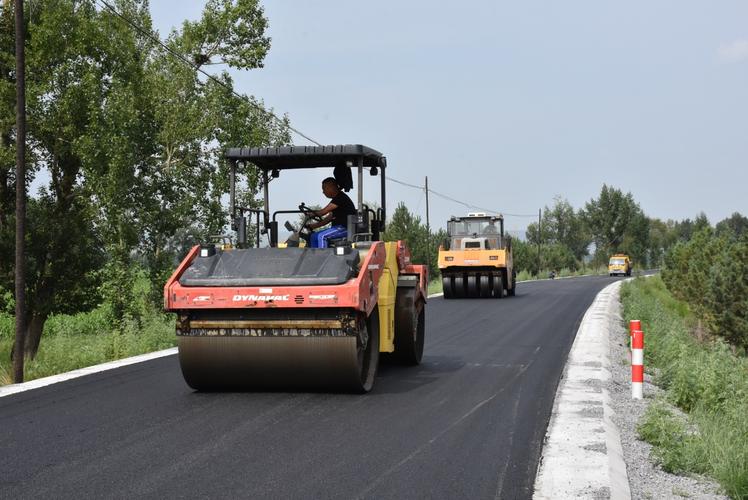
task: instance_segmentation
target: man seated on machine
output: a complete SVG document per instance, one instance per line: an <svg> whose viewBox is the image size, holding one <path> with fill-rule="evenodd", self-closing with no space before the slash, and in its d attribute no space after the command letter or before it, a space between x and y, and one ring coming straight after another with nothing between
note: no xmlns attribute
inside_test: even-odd
<svg viewBox="0 0 748 500"><path fill-rule="evenodd" d="M335 178L329 177L322 181L322 190L324 195L332 200L324 208L314 211L314 215L322 218L317 222L310 222L306 224L309 229L316 229L331 223L331 227L311 234L311 247L316 248L327 248L329 239L347 237L347 225L348 215L356 215L356 209L354 204L347 194L341 190Z"/></svg>

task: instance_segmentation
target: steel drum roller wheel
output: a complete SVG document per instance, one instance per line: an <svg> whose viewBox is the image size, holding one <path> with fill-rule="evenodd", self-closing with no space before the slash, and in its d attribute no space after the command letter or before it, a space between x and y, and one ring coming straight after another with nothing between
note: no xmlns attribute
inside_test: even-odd
<svg viewBox="0 0 748 500"><path fill-rule="evenodd" d="M362 393L370 391L373 385L378 366L380 341L379 336L379 320L378 307L375 308L363 324L366 329L368 340L365 346L361 346L360 343L357 344L360 374L360 387L356 387L354 390Z"/></svg>
<svg viewBox="0 0 748 500"><path fill-rule="evenodd" d="M424 303L417 304L415 301L416 289L407 289L398 292L397 296L395 318L395 350L392 356L396 362L407 365L418 365L421 361L424 347L425 327Z"/></svg>
<svg viewBox="0 0 748 500"><path fill-rule="evenodd" d="M361 393L367 392L372 388L379 360L379 331L378 308L367 319L361 315L355 321L357 331L355 335L264 335L254 336L241 334L231 335L201 335L197 334L177 335L179 361L185 381L193 389L204 391L247 390L278 390L301 389L324 390Z"/></svg>

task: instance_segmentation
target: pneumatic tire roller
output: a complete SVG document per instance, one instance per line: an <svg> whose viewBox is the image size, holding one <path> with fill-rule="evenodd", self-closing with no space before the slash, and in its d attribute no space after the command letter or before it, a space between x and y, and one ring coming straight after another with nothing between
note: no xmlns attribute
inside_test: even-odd
<svg viewBox="0 0 748 500"><path fill-rule="evenodd" d="M445 299L462 298L502 298L506 296L514 296L516 292L516 274L513 264L511 237L504 234L504 221L502 216L490 216L483 213L472 213L465 217L452 217L448 222L448 237L439 248L438 263L442 277L442 286Z"/></svg>

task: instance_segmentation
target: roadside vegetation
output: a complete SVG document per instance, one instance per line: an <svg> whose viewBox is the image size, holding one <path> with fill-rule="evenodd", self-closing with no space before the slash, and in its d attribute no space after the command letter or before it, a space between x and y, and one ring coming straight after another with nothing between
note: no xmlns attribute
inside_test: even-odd
<svg viewBox="0 0 748 500"><path fill-rule="evenodd" d="M89 311L73 314L53 314L45 323L42 341L36 356L25 363L25 379L29 380L57 374L105 362L168 348L175 346L174 321L173 316L164 313L150 301L150 282L145 272L141 271L135 280L133 294L137 299L132 308L137 311L137 317L128 317L116 327L112 324L111 304L105 303ZM15 321L12 315L0 312L0 385L11 383L11 373L10 354L15 334Z"/></svg>
<svg viewBox="0 0 748 500"><path fill-rule="evenodd" d="M246 71L261 67L270 47L266 17L258 0L234 1L208 0L199 19L186 21L162 38L166 44L196 66L192 67L167 54L153 41L92 0L42 0L26 10L27 177L26 268L26 340L23 354L28 360L28 378L163 346L157 332L167 319L158 314L164 282L191 245L223 232L228 216L220 194L227 192L228 167L221 154L225 145L266 146L289 143L288 120L271 118L261 101L237 95L229 71L211 69L214 79L201 78L197 70L213 64ZM15 39L12 1L0 9L0 269L0 312L14 314L15 178ZM238 174L241 181L236 202L245 207L257 207L258 175L253 166L241 165ZM148 30L153 26L147 1L113 2L129 19ZM4 319L0 365L9 365L7 315ZM64 362L59 361L65 352L72 358ZM79 334L85 343L69 340ZM138 283L144 280L150 285L144 290ZM63 32L67 43L59 43Z"/></svg>
<svg viewBox="0 0 748 500"><path fill-rule="evenodd" d="M717 480L731 498L748 498L748 365L746 336L748 269L748 219L736 214L714 228L704 227L695 232L692 239L678 244L669 252L662 278L637 279L623 285L621 294L625 320L640 319L645 333L645 365L654 382L665 390L665 396L652 403L638 427L640 437L653 445L653 457L666 471L684 474L692 473L708 475Z"/></svg>
<svg viewBox="0 0 748 500"><path fill-rule="evenodd" d="M691 236L710 225L704 213L692 220L666 221L646 216L631 193L625 193L611 186L603 185L598 196L589 200L582 208L576 209L563 197L556 197L551 206L544 207L540 223L533 222L528 225L524 238L512 237L513 256L518 281L547 278L552 270L559 277L601 274L607 274L607 262L614 253L627 253L632 259L635 271L663 267L665 257L674 246L691 240ZM439 247L449 235L442 229L429 232L419 215L412 213L404 203L399 203L389 220L385 237L389 240L403 239L407 241L415 262L429 263L430 278L434 282L440 281L437 258ZM723 226L736 223L742 215L736 214L731 219L721 222Z"/></svg>

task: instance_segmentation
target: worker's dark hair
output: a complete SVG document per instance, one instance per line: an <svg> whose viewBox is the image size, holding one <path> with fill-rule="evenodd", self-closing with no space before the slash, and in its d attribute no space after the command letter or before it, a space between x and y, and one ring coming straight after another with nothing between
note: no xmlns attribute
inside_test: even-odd
<svg viewBox="0 0 748 500"><path fill-rule="evenodd" d="M336 179L333 177L327 177L329 178L325 178L322 182L323 185L332 183L333 184L339 189L339 186Z"/></svg>

